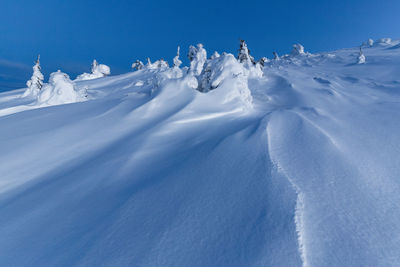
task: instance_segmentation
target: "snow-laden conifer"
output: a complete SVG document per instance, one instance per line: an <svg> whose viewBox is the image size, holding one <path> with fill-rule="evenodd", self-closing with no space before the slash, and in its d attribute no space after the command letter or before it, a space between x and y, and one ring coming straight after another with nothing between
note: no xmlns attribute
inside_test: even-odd
<svg viewBox="0 0 400 267"><path fill-rule="evenodd" d="M148 56L147 60L146 67L151 67L152 63L150 58Z"/></svg>
<svg viewBox="0 0 400 267"><path fill-rule="evenodd" d="M240 45L238 57L237 57L239 62L245 64L249 65L247 66L253 65L257 64L256 63L254 59L250 54L250 50L248 49L247 45L244 40L240 40Z"/></svg>
<svg viewBox="0 0 400 267"><path fill-rule="evenodd" d="M154 65L158 68L168 68L169 66L168 62L166 61L162 58L161 59L156 61L155 63L154 61Z"/></svg>
<svg viewBox="0 0 400 267"><path fill-rule="evenodd" d="M26 96L30 95L35 96L39 93L43 86L43 82L44 78L43 74L41 72L40 59L40 55L38 55L37 59L34 66L33 67L33 73L31 79L26 82L27 88L28 87L22 96Z"/></svg>
<svg viewBox="0 0 400 267"><path fill-rule="evenodd" d="M72 103L82 101L86 99L86 90L84 89L80 90L76 89L74 83L70 79L68 75L59 70L51 74L49 79L49 83L44 86L38 95L38 99L37 101L39 105L57 105L61 104Z"/></svg>
<svg viewBox="0 0 400 267"><path fill-rule="evenodd" d="M214 59L220 57L220 54L216 51L212 54L214 55L211 55L210 59Z"/></svg>
<svg viewBox="0 0 400 267"><path fill-rule="evenodd" d="M188 57L190 61L190 67L189 71L193 73L195 75L200 75L203 69L203 67L207 59L207 53L202 44L200 43L196 46L198 47L190 46L189 49Z"/></svg>
<svg viewBox="0 0 400 267"><path fill-rule="evenodd" d="M267 59L269 58L263 57L258 61L258 64L262 66L262 67L266 66L264 65L270 61L271 60Z"/></svg>
<svg viewBox="0 0 400 267"><path fill-rule="evenodd" d="M274 51L273 54L274 58L273 59L277 61L278 60L280 60L280 58L277 52Z"/></svg>
<svg viewBox="0 0 400 267"><path fill-rule="evenodd" d="M304 48L301 44L294 44L293 46L292 53L290 53L294 56L301 55L305 55Z"/></svg>
<svg viewBox="0 0 400 267"><path fill-rule="evenodd" d="M133 63L131 67L132 67L132 69L140 70L144 68L144 65L142 61L138 60L135 60L137 61Z"/></svg>
<svg viewBox="0 0 400 267"><path fill-rule="evenodd" d="M147 58L147 65L146 63L145 68L150 70L153 69L164 69L169 67L168 62L166 61L162 58L159 60L154 61L156 62L151 62L150 58Z"/></svg>
<svg viewBox="0 0 400 267"><path fill-rule="evenodd" d="M175 67L179 68L179 67L182 63L183 62L179 59L180 55L180 48L178 45L177 52L177 53L173 60L173 67Z"/></svg>
<svg viewBox="0 0 400 267"><path fill-rule="evenodd" d="M364 54L363 53L362 48L360 45L359 57L358 55L358 60L357 64L364 64L366 62L366 58Z"/></svg>
<svg viewBox="0 0 400 267"><path fill-rule="evenodd" d="M368 41L367 42L370 47L372 47L374 44L374 40L372 39L368 39Z"/></svg>

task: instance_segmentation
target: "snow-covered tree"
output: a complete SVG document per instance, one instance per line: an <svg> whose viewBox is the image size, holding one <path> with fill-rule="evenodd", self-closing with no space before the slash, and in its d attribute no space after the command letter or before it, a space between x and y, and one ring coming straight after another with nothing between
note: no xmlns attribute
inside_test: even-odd
<svg viewBox="0 0 400 267"><path fill-rule="evenodd" d="M195 75L200 75L203 69L203 67L207 59L207 53L202 44L200 43L196 46L198 47L190 46L189 49L188 57L190 61L190 67L189 71L190 71Z"/></svg>
<svg viewBox="0 0 400 267"><path fill-rule="evenodd" d="M374 44L374 40L372 39L368 39L368 41L367 42L370 47L372 47Z"/></svg>
<svg viewBox="0 0 400 267"><path fill-rule="evenodd" d="M102 64L98 64L96 60L94 60L92 64L92 74L102 77L110 75L110 68L106 65Z"/></svg>
<svg viewBox="0 0 400 267"><path fill-rule="evenodd" d="M98 62L94 59L92 63L91 72L92 73L84 73L80 75L75 79L78 80L89 80L104 77L110 74L110 67L106 65L102 64L98 64Z"/></svg>
<svg viewBox="0 0 400 267"><path fill-rule="evenodd" d="M379 39L375 42L376 44L384 46L389 45L392 43L392 39L390 38L382 38L380 39Z"/></svg>
<svg viewBox="0 0 400 267"><path fill-rule="evenodd" d="M163 68L167 68L169 67L168 62L161 58L162 59L155 61L153 64L150 59L151 58L147 58L147 64L145 66L146 69L154 69Z"/></svg>
<svg viewBox="0 0 400 267"><path fill-rule="evenodd" d="M82 101L86 99L86 89L78 90L76 89L74 83L70 79L68 75L59 70L51 74L49 79L49 83L44 86L38 95L38 105L55 105Z"/></svg>
<svg viewBox="0 0 400 267"><path fill-rule="evenodd" d="M359 57L358 55L358 60L357 64L364 64L366 62L366 58L364 54L363 53L362 48L360 45Z"/></svg>
<svg viewBox="0 0 400 267"><path fill-rule="evenodd" d="M216 51L212 54L214 55L211 55L210 59L214 59L220 57L220 54Z"/></svg>
<svg viewBox="0 0 400 267"><path fill-rule="evenodd" d="M173 67L175 67L179 68L179 67L182 63L183 62L179 59L180 55L180 48L178 45L177 51L177 55L174 57L173 62Z"/></svg>
<svg viewBox="0 0 400 267"><path fill-rule="evenodd" d="M26 96L31 95L35 96L39 93L43 86L43 82L44 78L43 74L41 73L40 60L40 55L38 55L35 65L33 67L33 72L32 76L30 80L28 80L26 84L28 88L27 89L24 93L23 96Z"/></svg>
<svg viewBox="0 0 400 267"><path fill-rule="evenodd" d="M94 73L96 70L99 64L98 63L96 59L94 59L92 63L91 69L91 73Z"/></svg>
<svg viewBox="0 0 400 267"><path fill-rule="evenodd" d="M191 62L195 59L197 52L197 48L195 46L191 45L189 46L188 57L189 61Z"/></svg>
<svg viewBox="0 0 400 267"><path fill-rule="evenodd" d="M268 58L264 57L262 57L258 62L260 65L264 67L266 63L268 63L270 60Z"/></svg>
<svg viewBox="0 0 400 267"><path fill-rule="evenodd" d="M304 47L300 44L294 44L293 46L292 55L295 56L299 55L303 55L305 54L304 49Z"/></svg>
<svg viewBox="0 0 400 267"><path fill-rule="evenodd" d="M254 59L250 54L250 50L248 49L247 45L244 40L240 40L240 45L238 57L237 57L240 63L244 63L249 65L255 65L256 63Z"/></svg>
<svg viewBox="0 0 400 267"><path fill-rule="evenodd" d="M138 60L135 60L137 61L132 64L132 69L140 70L144 68L144 65L142 61Z"/></svg>
<svg viewBox="0 0 400 267"><path fill-rule="evenodd" d="M277 52L274 51L273 54L274 58L272 59L276 60L280 60L280 58Z"/></svg>
<svg viewBox="0 0 400 267"><path fill-rule="evenodd" d="M248 87L248 78L253 72L257 72L256 67L247 68L244 64L239 63L235 56L231 54L224 53L217 57L208 60L205 64L203 71L200 76L196 77L198 82L198 90L205 93L215 89L220 90L225 90L229 95L226 99L227 102L237 97L243 101L246 107L252 107L252 98L251 93Z"/></svg>
<svg viewBox="0 0 400 267"><path fill-rule="evenodd" d="M168 68L169 66L167 61L165 61L162 57L161 59L156 61L154 64L157 68Z"/></svg>

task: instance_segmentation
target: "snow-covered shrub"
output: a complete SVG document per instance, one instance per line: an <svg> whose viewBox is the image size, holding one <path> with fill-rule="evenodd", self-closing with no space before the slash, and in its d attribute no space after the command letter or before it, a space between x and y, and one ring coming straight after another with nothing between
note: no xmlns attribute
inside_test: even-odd
<svg viewBox="0 0 400 267"><path fill-rule="evenodd" d="M190 46L189 49L188 57L190 61L190 66L189 71L193 73L195 75L200 75L203 69L203 67L207 59L207 53L202 44L200 43L196 46L198 47Z"/></svg>
<svg viewBox="0 0 400 267"><path fill-rule="evenodd" d="M166 63L166 61L162 59L158 60L153 63L152 63L150 59L148 57L147 62L147 63L145 67L147 69L161 69L168 68L169 66L167 61Z"/></svg>
<svg viewBox="0 0 400 267"><path fill-rule="evenodd" d="M162 59L160 59L153 63L157 68L167 68L169 67L168 62Z"/></svg>
<svg viewBox="0 0 400 267"><path fill-rule="evenodd" d="M84 73L80 75L76 78L77 81L84 80L90 80L107 76L108 75L110 75L110 67L106 65L102 64L98 64L96 60L94 60L92 64L91 73Z"/></svg>
<svg viewBox="0 0 400 267"><path fill-rule="evenodd" d="M78 102L82 101L86 99L86 94L85 90L79 91L75 90L74 83L70 79L68 75L59 70L51 74L49 79L49 83L44 86L38 95L37 101L39 105L54 105L70 103Z"/></svg>
<svg viewBox="0 0 400 267"><path fill-rule="evenodd" d="M385 45L383 46L387 45L390 45L392 43L392 39L390 38L382 38L378 40L374 43L380 45Z"/></svg>
<svg viewBox="0 0 400 267"><path fill-rule="evenodd" d="M301 55L305 55L304 48L301 44L294 44L293 47L291 54L294 56Z"/></svg>
<svg viewBox="0 0 400 267"><path fill-rule="evenodd" d="M178 45L177 51L177 55L174 57L173 62L173 67L175 67L179 68L179 67L182 63L183 62L179 59L180 55L180 48Z"/></svg>
<svg viewBox="0 0 400 267"><path fill-rule="evenodd" d="M364 64L366 62L366 58L362 51L362 49L360 46L359 57L358 55L358 60L357 64Z"/></svg>
<svg viewBox="0 0 400 267"><path fill-rule="evenodd" d="M135 60L137 61L133 63L131 67L132 67L132 69L140 70L144 68L144 65L142 61L138 60Z"/></svg>
<svg viewBox="0 0 400 267"><path fill-rule="evenodd" d="M212 54L214 55L211 55L210 59L214 59L220 57L220 54L216 51Z"/></svg>
<svg viewBox="0 0 400 267"><path fill-rule="evenodd" d="M29 95L35 96L39 93L43 86L43 82L44 78L43 74L41 73L40 60L40 55L39 55L34 66L33 67L33 73L31 79L27 81L26 85L28 87L24 93L23 96L31 96Z"/></svg>
<svg viewBox="0 0 400 267"><path fill-rule="evenodd" d="M372 47L374 44L374 40L372 39L368 39L367 43L368 45L368 46Z"/></svg>
<svg viewBox="0 0 400 267"><path fill-rule="evenodd" d="M244 40L240 40L240 47L238 57L239 62L248 66L253 65L256 63L254 59L250 54L250 50L248 49L247 45Z"/></svg>

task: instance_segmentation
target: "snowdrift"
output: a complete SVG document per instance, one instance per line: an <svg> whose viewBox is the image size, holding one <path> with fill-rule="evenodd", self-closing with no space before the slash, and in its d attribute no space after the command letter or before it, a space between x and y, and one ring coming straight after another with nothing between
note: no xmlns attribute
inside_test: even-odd
<svg viewBox="0 0 400 267"><path fill-rule="evenodd" d="M257 63L248 60L242 63L230 54L216 54L205 60L202 46L191 48L194 62L189 68L169 67L161 61L127 74L73 82L62 72L54 73L36 97L21 97L25 89L0 93L0 266L390 266L398 266L400 262L400 140L400 50L398 41L383 39L362 47L365 62L358 65L359 47L318 54L307 53L302 46L296 45L292 54Z"/></svg>

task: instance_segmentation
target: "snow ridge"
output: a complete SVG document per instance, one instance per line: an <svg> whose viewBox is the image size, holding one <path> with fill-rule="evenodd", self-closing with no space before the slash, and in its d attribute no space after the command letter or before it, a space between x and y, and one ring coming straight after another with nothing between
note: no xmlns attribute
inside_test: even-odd
<svg viewBox="0 0 400 267"><path fill-rule="evenodd" d="M278 161L274 151L272 150L270 145L268 145L268 153L271 160L275 168L281 175L287 179L293 188L297 195L295 208L293 212L294 214L294 221L296 229L297 239L298 252L300 256L302 263L302 267L308 267L306 251L305 243L304 238L305 240L304 227L304 201L303 199L304 197L298 186L288 177L284 170L280 165ZM272 130L267 121L266 134L268 137L268 144L271 144L272 141L270 137Z"/></svg>
<svg viewBox="0 0 400 267"><path fill-rule="evenodd" d="M304 206L303 195L301 192L297 192L297 197L295 213L295 221L297 236L298 243L300 256L303 263L303 267L307 267L310 265L306 262L307 258L306 248L304 244L305 235L304 234L304 221L303 223L304 217L303 219L304 213Z"/></svg>

